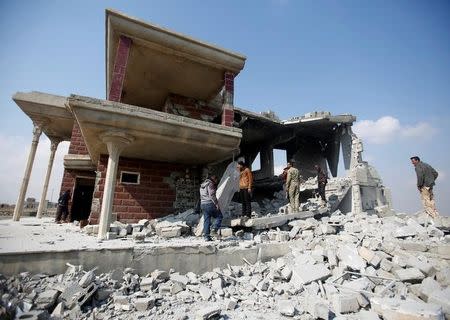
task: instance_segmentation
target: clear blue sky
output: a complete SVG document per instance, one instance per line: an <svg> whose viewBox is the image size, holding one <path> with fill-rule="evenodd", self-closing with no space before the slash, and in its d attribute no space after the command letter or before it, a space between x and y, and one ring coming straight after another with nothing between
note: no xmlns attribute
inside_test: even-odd
<svg viewBox="0 0 450 320"><path fill-rule="evenodd" d="M409 155L418 154L442 173L436 188L438 206L444 214L450 214L450 160L448 123L450 116L450 1L302 1L284 0L256 1L181 1L0 1L0 103L2 115L0 119L0 146L4 165L0 172L0 201L14 202L23 172L31 133L31 122L10 99L14 92L35 90L64 95L74 93L101 98L105 96L104 44L105 40L104 9L108 7L244 54L248 57L244 70L236 79L235 105L255 111L274 110L282 119L319 109L339 113L352 113L360 120L369 120L359 124L359 131L365 140L366 158L378 168L387 186L392 188L395 206L400 210L413 212L421 208L414 184L414 173L409 161ZM38 173L46 164L48 151L40 150L37 160L43 163L32 177L30 196L39 197L39 186L46 172ZM56 169L51 188L58 189L60 169ZM387 116L388 121L376 121ZM384 139L377 139L378 131Z"/></svg>

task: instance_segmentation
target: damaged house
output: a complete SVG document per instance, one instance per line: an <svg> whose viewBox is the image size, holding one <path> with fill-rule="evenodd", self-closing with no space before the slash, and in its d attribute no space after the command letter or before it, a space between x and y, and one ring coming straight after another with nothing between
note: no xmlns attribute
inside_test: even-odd
<svg viewBox="0 0 450 320"><path fill-rule="evenodd" d="M89 219L92 224L99 224L99 238L104 238L113 219L125 222L156 218L195 207L199 184L206 170L211 170L220 174L233 158L243 157L251 164L260 153L261 169L254 172L256 197L269 197L282 188L282 181L274 175L273 149L285 150L288 159L295 159L304 179L314 178L313 166L317 163L328 168L333 177L337 176L341 145L346 169L350 169L348 178L338 179L329 184L329 190L335 189L339 196L333 205L345 212L357 208L361 211L372 211L382 206L390 207L390 196L373 168L361 160L362 143L350 130L355 117L351 115L334 115L324 112L315 112L283 122L271 114L257 114L233 106L234 80L245 66L245 56L142 21L112 10L106 10L106 100L76 95L65 97L39 92L17 92L12 98L34 124L32 144L13 219L20 220L29 179L40 135L44 133L51 141L50 157L37 216L42 216L54 157L59 141L70 141L69 151L64 160L64 173L61 190L71 190L70 212L73 220ZM311 187L305 189L302 195L303 201L312 196Z"/></svg>

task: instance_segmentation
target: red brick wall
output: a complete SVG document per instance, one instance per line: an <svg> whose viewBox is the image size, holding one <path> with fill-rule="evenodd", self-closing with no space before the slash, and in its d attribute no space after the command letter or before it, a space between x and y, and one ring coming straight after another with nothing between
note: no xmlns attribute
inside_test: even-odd
<svg viewBox="0 0 450 320"><path fill-rule="evenodd" d="M71 138L71 140L68 153L71 154L87 155L88 151L83 137L81 133L81 131L77 123L75 122L73 126Z"/></svg>
<svg viewBox="0 0 450 320"><path fill-rule="evenodd" d="M118 45L114 62L114 67L108 95L108 100L120 102L122 98L122 93L123 85L125 77L127 64L130 51L132 43L131 39L122 35L119 38Z"/></svg>
<svg viewBox="0 0 450 320"><path fill-rule="evenodd" d="M180 176L184 176L186 167L182 165L126 158L120 158L119 163L113 203L113 213L117 213L117 219L125 223L136 222L141 219L151 219L167 215L175 212L174 205L176 198L176 192L174 182L172 184L171 174L176 173ZM94 202L98 203L91 212L90 223L98 223L105 181L108 156L102 155L98 164L97 170L101 172L101 176L94 192ZM120 184L120 172L123 171L140 172L140 185Z"/></svg>
<svg viewBox="0 0 450 320"><path fill-rule="evenodd" d="M165 106L165 112L179 115L195 119L200 120L211 122L220 115L221 111L216 108L211 107L207 105L207 103L192 98L171 94L168 99Z"/></svg>

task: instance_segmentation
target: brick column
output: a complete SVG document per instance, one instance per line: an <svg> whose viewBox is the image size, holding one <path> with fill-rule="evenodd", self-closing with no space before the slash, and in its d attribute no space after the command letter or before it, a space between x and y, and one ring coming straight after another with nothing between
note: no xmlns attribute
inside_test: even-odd
<svg viewBox="0 0 450 320"><path fill-rule="evenodd" d="M224 100L222 118L222 125L228 126L232 126L234 119L234 109L233 105L234 95L234 78L235 76L233 72L227 71L224 74Z"/></svg>
<svg viewBox="0 0 450 320"><path fill-rule="evenodd" d="M119 39L118 45L114 62L112 77L110 81L110 84L108 96L108 100L120 102L122 98L122 92L123 86L126 70L127 64L132 42L131 38L121 35Z"/></svg>

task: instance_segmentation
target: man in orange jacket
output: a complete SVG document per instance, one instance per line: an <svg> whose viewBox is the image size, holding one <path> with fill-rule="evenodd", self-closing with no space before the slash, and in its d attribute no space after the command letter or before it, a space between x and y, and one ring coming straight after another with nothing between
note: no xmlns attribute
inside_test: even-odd
<svg viewBox="0 0 450 320"><path fill-rule="evenodd" d="M242 205L242 215L250 218L252 210L251 209L251 197L253 181L253 176L251 171L246 165L243 161L239 161L237 167L240 173L239 185L240 193L240 197Z"/></svg>

